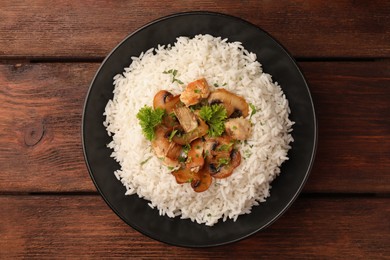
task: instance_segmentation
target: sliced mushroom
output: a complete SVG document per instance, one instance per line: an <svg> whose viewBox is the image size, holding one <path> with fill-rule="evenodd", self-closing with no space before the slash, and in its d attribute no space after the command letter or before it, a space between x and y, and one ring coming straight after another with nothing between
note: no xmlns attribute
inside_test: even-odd
<svg viewBox="0 0 390 260"><path fill-rule="evenodd" d="M209 128L208 126L202 119L198 118L197 117L197 121L199 125L197 128L190 132L186 133L178 134L176 135L172 138L173 142L174 142L181 145L185 145L191 143L192 141L197 139L207 134Z"/></svg>
<svg viewBox="0 0 390 260"><path fill-rule="evenodd" d="M226 178L232 175L235 168L239 166L241 162L241 155L239 151L235 149L233 149L230 153L229 161L227 164L223 165L212 163L208 163L207 166L211 176L219 179Z"/></svg>
<svg viewBox="0 0 390 260"><path fill-rule="evenodd" d="M156 138L152 141L152 146L158 158L160 158L164 164L168 166L175 167L179 165L178 159L181 153L182 149L181 145L176 144L178 143L170 142L169 140L169 136L172 130L163 126L160 126L156 128L155 133Z"/></svg>
<svg viewBox="0 0 390 260"><path fill-rule="evenodd" d="M210 186L212 182L212 178L207 170L207 169L204 168L197 173L198 177L197 178L192 180L191 182L191 186L195 192L203 192L207 190Z"/></svg>
<svg viewBox="0 0 390 260"><path fill-rule="evenodd" d="M207 81L203 78L200 79L195 81L188 84L186 88L182 93L180 97L180 100L187 106L189 106L194 105L198 103L203 99L207 98L209 96L210 92L209 87Z"/></svg>
<svg viewBox="0 0 390 260"><path fill-rule="evenodd" d="M190 171L197 172L203 167L204 163L203 150L204 142L199 138L191 143L191 148L188 152L186 164L189 169L190 167Z"/></svg>
<svg viewBox="0 0 390 260"><path fill-rule="evenodd" d="M215 104L222 104L225 108L227 111L227 116L233 118L243 116L244 118L248 116L249 112L249 106L245 100L245 99L237 95L222 88L212 92L208 98L208 101L210 105Z"/></svg>
<svg viewBox="0 0 390 260"><path fill-rule="evenodd" d="M242 117L238 118L236 118L228 119L225 123L225 127L226 133L234 139L239 140L244 140L248 139L251 135L251 124L249 120L245 119Z"/></svg>
<svg viewBox="0 0 390 260"><path fill-rule="evenodd" d="M172 172L172 175L174 175L177 183L180 184L187 183L191 183L200 179L198 174L190 170L191 169L187 167L183 167L179 169Z"/></svg>
<svg viewBox="0 0 390 260"><path fill-rule="evenodd" d="M173 110L183 129L188 133L189 132L193 131L198 125L198 123L195 115L188 107L182 106L183 107L178 107Z"/></svg>
<svg viewBox="0 0 390 260"><path fill-rule="evenodd" d="M161 90L155 95L153 101L153 105L154 109L158 108L165 109L167 113L168 114L172 113L174 108L179 105L180 99L180 95L173 96L171 93L165 90Z"/></svg>
<svg viewBox="0 0 390 260"><path fill-rule="evenodd" d="M220 158L224 158L229 157L230 153L232 150L234 145L234 141L230 137L225 135L225 136L218 137L212 138L206 138L206 140L204 146L204 150L205 156L209 163L213 162L217 163Z"/></svg>

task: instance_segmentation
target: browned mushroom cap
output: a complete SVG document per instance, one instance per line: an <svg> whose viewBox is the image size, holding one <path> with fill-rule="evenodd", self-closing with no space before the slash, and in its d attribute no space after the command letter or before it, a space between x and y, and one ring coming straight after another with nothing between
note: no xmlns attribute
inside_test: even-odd
<svg viewBox="0 0 390 260"><path fill-rule="evenodd" d="M212 177L220 179L229 177L229 176L233 174L234 169L240 165L241 161L241 155L239 151L235 149L233 149L230 154L229 161L230 162L225 165L218 165L214 163L208 163L206 166Z"/></svg>
<svg viewBox="0 0 390 260"><path fill-rule="evenodd" d="M197 175L199 176L191 181L191 186L195 192L203 192L207 190L210 186L212 182L212 178L209 173L207 169L204 168L197 173Z"/></svg>
<svg viewBox="0 0 390 260"><path fill-rule="evenodd" d="M158 92L157 93L154 97L153 101L153 105L154 109L158 108L165 109L167 113L168 114L172 113L174 108L179 104L180 100L180 95L174 96L169 92L165 90L162 90Z"/></svg>
<svg viewBox="0 0 390 260"><path fill-rule="evenodd" d="M244 118L248 116L249 112L249 106L245 100L245 99L237 95L222 88L215 91L211 93L208 99L208 101L210 105L215 104L222 104L225 108L227 111L227 116L233 118L243 116Z"/></svg>
<svg viewBox="0 0 390 260"><path fill-rule="evenodd" d="M175 178L177 183L179 184L188 183L192 182L195 173L190 170L190 169L186 167L183 167L177 170L173 171L172 172L172 176L173 174Z"/></svg>
<svg viewBox="0 0 390 260"><path fill-rule="evenodd" d="M156 128L155 133L155 138L152 142L152 146L157 156L157 157L162 158L161 159L165 165L174 167L178 165L179 164L178 159L180 155L182 150L181 146L175 143L168 140L170 134L172 130L163 126L160 126Z"/></svg>
<svg viewBox="0 0 390 260"><path fill-rule="evenodd" d="M200 137L192 142L191 143L191 148L188 152L186 163L187 167L191 169L191 171L196 172L197 172L202 168L203 168L204 163L203 150L204 143L201 139Z"/></svg>
<svg viewBox="0 0 390 260"><path fill-rule="evenodd" d="M208 126L202 119L198 118L197 117L197 121L199 125L197 128L192 131L187 133L183 133L176 135L172 138L172 141L176 143L181 145L185 145L191 143L192 141L197 139L207 134L209 128Z"/></svg>

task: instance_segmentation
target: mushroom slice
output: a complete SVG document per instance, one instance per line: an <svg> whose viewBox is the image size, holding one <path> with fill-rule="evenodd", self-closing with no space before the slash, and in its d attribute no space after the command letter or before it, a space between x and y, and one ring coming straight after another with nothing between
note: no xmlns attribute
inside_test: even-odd
<svg viewBox="0 0 390 260"><path fill-rule="evenodd" d="M151 143L154 150L157 156L161 159L164 164L168 166L175 167L179 164L178 159L180 155L182 150L181 146L175 143L168 140L168 138L172 130L163 126L158 126L155 131L156 137Z"/></svg>
<svg viewBox="0 0 390 260"><path fill-rule="evenodd" d="M203 150L204 142L199 138L191 143L191 148L188 152L186 166L191 169L190 170L194 172L198 172L203 166L204 165Z"/></svg>
<svg viewBox="0 0 390 260"><path fill-rule="evenodd" d="M203 99L204 99L208 97L210 93L209 87L207 81L203 78L202 78L188 84L186 88L182 93L180 97L180 100L187 106L189 106L194 105L198 103Z"/></svg>
<svg viewBox="0 0 390 260"><path fill-rule="evenodd" d="M234 139L239 140L244 140L248 139L251 135L251 125L250 121L245 119L242 117L238 118L234 118L228 119L225 123L225 127L226 133Z"/></svg>
<svg viewBox="0 0 390 260"><path fill-rule="evenodd" d="M180 100L180 95L173 96L171 93L165 90L162 90L158 92L157 93L154 97L153 101L153 105L154 109L159 108L165 109L167 113L168 114L172 113L174 108L179 104Z"/></svg>
<svg viewBox="0 0 390 260"><path fill-rule="evenodd" d="M186 133L193 131L196 127L197 129L198 123L195 114L187 107L183 106L182 107L178 107L173 110L183 129L184 129Z"/></svg>
<svg viewBox="0 0 390 260"><path fill-rule="evenodd" d="M198 177L198 178L193 179L191 182L191 186L195 192L203 192L207 190L210 186L212 182L212 178L207 170L208 169L203 168L197 173Z"/></svg>
<svg viewBox="0 0 390 260"><path fill-rule="evenodd" d="M239 151L235 149L233 149L230 154L230 156L227 161L228 161L228 163L224 165L219 164L217 165L213 163L209 163L207 166L211 176L218 179L226 178L232 175L235 168L239 166L241 162L241 155Z"/></svg>
<svg viewBox="0 0 390 260"><path fill-rule="evenodd" d="M199 175L191 170L191 169L187 167L183 167L177 170L173 171L172 170L172 175L174 175L177 183L180 184L187 183L191 183L200 179Z"/></svg>
<svg viewBox="0 0 390 260"><path fill-rule="evenodd" d="M228 118L229 117L238 117L243 116L244 118L248 116L249 112L249 106L245 100L245 99L240 96L237 95L222 88L212 92L208 98L208 101L210 105L215 104L220 104L224 105L224 106L227 111Z"/></svg>
<svg viewBox="0 0 390 260"><path fill-rule="evenodd" d="M197 139L207 134L209 128L208 126L202 119L198 118L197 117L197 121L199 125L197 128L190 132L181 134L182 135L175 135L172 139L172 141L176 143L181 145L185 145L191 143L192 141Z"/></svg>

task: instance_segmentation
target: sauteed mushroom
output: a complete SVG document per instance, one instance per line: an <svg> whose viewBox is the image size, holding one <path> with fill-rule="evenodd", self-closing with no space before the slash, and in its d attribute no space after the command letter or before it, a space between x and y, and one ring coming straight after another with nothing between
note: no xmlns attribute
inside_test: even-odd
<svg viewBox="0 0 390 260"><path fill-rule="evenodd" d="M227 90L222 88L212 92L208 98L208 101L210 105L215 104L221 104L226 108L228 117L232 117L233 118L243 116L244 118L248 116L249 112L249 106L245 100L245 99L228 91Z"/></svg>
<svg viewBox="0 0 390 260"><path fill-rule="evenodd" d="M208 126L202 119L198 118L197 117L197 121L199 125L197 128L190 132L186 133L178 134L176 135L172 138L173 142L174 142L178 144L185 145L190 143L194 140L203 136L207 134L209 128Z"/></svg>
<svg viewBox="0 0 390 260"><path fill-rule="evenodd" d="M165 90L161 90L155 95L153 101L153 105L154 109L159 108L165 109L167 113L168 114L172 113L174 108L179 104L180 100L180 95L173 96L171 93Z"/></svg>
<svg viewBox="0 0 390 260"><path fill-rule="evenodd" d="M160 126L156 128L155 133L155 138L152 142L152 146L157 156L161 159L164 164L168 166L175 167L179 164L178 159L180 155L182 150L181 146L175 143L168 140L171 131L172 130L163 126Z"/></svg>

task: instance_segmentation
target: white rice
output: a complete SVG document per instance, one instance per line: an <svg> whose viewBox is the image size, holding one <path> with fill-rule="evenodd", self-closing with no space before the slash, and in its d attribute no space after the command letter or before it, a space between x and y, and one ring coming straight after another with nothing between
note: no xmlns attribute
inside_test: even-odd
<svg viewBox="0 0 390 260"><path fill-rule="evenodd" d="M217 38L210 35L198 35L193 38L179 37L173 46L160 46L149 50L137 57L132 57L131 65L123 73L114 76L114 98L107 103L105 111L106 120L104 124L113 141L107 145L113 150L111 157L120 163L121 169L114 173L127 189L126 195L136 194L140 197L150 201L149 205L159 211L160 215L177 216L211 226L220 220L235 219L242 214L249 214L253 206L265 201L270 194L270 183L280 172L280 165L287 159L287 153L293 140L290 134L293 124L288 117L290 112L287 100L277 82L272 82L271 75L264 73L254 53L250 53L238 42L230 42L226 39ZM187 84L204 76L212 89L215 83L224 88L243 97L257 108L257 112L250 119L253 124L253 133L251 138L238 147L243 158L240 165L229 178L218 180L214 179L209 189L201 193L195 193L189 184L179 185L169 171L154 154L149 143L144 137L135 114L145 105L152 106L154 95L163 88L174 94L180 94L185 87L176 81L172 84L172 75L162 73L175 68L178 72L176 78Z"/></svg>

